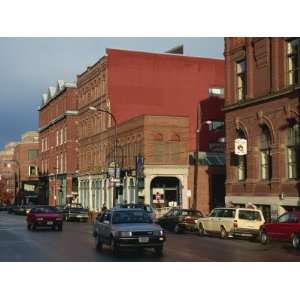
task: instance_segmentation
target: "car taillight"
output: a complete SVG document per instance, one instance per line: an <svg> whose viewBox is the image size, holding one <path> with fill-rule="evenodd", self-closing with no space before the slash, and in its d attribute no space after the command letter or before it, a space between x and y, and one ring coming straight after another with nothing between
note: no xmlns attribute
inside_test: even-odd
<svg viewBox="0 0 300 300"><path fill-rule="evenodd" d="M187 223L194 223L194 221L192 217L191 216L188 216L184 217L183 221Z"/></svg>
<svg viewBox="0 0 300 300"><path fill-rule="evenodd" d="M234 220L233 226L235 227L233 228L238 228L238 224L237 220Z"/></svg>

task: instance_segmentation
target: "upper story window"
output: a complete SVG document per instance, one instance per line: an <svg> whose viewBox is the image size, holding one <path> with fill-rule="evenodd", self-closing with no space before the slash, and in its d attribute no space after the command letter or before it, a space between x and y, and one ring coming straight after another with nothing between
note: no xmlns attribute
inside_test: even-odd
<svg viewBox="0 0 300 300"><path fill-rule="evenodd" d="M62 145L64 140L63 132L63 128L61 128L60 133L60 145Z"/></svg>
<svg viewBox="0 0 300 300"><path fill-rule="evenodd" d="M291 179L296 179L300 178L300 135L299 124L297 123L288 127L287 132L287 158L288 174L288 178Z"/></svg>
<svg viewBox="0 0 300 300"><path fill-rule="evenodd" d="M59 144L59 131L56 131L56 146L60 145Z"/></svg>
<svg viewBox="0 0 300 300"><path fill-rule="evenodd" d="M260 153L260 161L261 179L266 180L270 180L272 177L272 166L271 145L271 137L270 132L267 126L263 125L261 130L261 134Z"/></svg>
<svg viewBox="0 0 300 300"><path fill-rule="evenodd" d="M36 159L38 155L38 150L36 149L31 149L29 150L28 151L28 160L31 160L29 161Z"/></svg>
<svg viewBox="0 0 300 300"><path fill-rule="evenodd" d="M244 59L237 62L236 63L236 87L237 99L238 101L243 100L245 99L246 95L247 82L246 77L246 60Z"/></svg>
<svg viewBox="0 0 300 300"><path fill-rule="evenodd" d="M288 84L291 85L299 83L299 69L300 43L300 38L296 38L291 40L287 42L287 56L288 80Z"/></svg>

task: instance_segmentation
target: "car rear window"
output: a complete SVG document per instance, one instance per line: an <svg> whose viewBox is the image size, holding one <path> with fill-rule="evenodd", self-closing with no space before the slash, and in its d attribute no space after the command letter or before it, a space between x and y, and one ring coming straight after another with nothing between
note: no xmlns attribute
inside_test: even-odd
<svg viewBox="0 0 300 300"><path fill-rule="evenodd" d="M259 212L258 211L244 210L240 210L239 213L239 219L244 220L254 220L261 221L261 216Z"/></svg>
<svg viewBox="0 0 300 300"><path fill-rule="evenodd" d="M37 208L33 208L31 211L34 213L56 213L58 212L56 208L52 207L41 207Z"/></svg>

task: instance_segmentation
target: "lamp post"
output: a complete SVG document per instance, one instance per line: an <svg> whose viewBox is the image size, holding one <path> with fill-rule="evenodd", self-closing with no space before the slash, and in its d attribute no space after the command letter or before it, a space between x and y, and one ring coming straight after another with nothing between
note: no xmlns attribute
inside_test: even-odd
<svg viewBox="0 0 300 300"><path fill-rule="evenodd" d="M117 162L117 124L115 116L110 112L109 111L98 108L91 106L89 108L90 111L97 112L97 111L105 113L109 115L110 115L113 120L114 124L114 152L113 150L114 156L114 179L116 179L117 175L117 168L116 164ZM115 182L113 182L113 206L115 206L116 196L116 189Z"/></svg>
<svg viewBox="0 0 300 300"><path fill-rule="evenodd" d="M197 204L197 200L198 182L198 167L200 144L199 146L200 138L200 133L201 129L204 124L208 125L212 124L212 121L210 120L205 120L207 121L203 121L200 125L200 128L197 128L196 133L196 149L195 158L194 177L194 186L193 201L192 208L195 209L196 209Z"/></svg>

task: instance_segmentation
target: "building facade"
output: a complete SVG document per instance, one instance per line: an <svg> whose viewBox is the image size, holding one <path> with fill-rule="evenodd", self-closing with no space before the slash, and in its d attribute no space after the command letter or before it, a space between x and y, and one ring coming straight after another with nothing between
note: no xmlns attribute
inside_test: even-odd
<svg viewBox="0 0 300 300"><path fill-rule="evenodd" d="M42 203L48 203L51 205L63 205L77 197L77 180L78 162L77 153L78 149L77 130L77 89L75 83L64 82L60 79L55 87L49 87L48 93L42 95L42 103L39 109L39 138L40 142L39 157L39 165L41 188L42 192L40 196Z"/></svg>
<svg viewBox="0 0 300 300"><path fill-rule="evenodd" d="M194 196L193 191L193 181L188 179L190 170L195 167L189 164L189 153L194 154L197 148L197 130L200 130L198 117L199 113L198 107L201 102L209 99L209 89L213 87L224 87L224 60L195 57L190 57L182 55L149 53L143 52L112 49L106 49L106 55L83 73L77 76L79 118L78 123L79 144L80 180L85 190L91 190L91 183L89 177L95 174L108 171L114 166L114 138L108 143L101 143L100 136L108 130L114 130L114 120L111 115L116 119L118 136L119 139L119 126L136 118L143 115L156 116L166 116L170 117L183 116L189 118L189 124L187 142L187 151L188 171L184 178L186 194L183 202L179 198L179 194L173 194L174 201L166 201L166 202L186 203L185 207L189 206L196 197L200 197L201 193L200 188ZM167 168L160 173L162 178L158 180L157 186L165 185L164 192L168 189L173 190L177 183L171 180L167 182L165 178L174 176L173 171ZM211 133L208 127L202 126L201 131L201 142L207 143L208 137ZM141 201L150 202L149 192L137 194ZM143 178L146 186L152 171L144 169ZM136 152L136 159L147 165L146 158ZM132 147L136 147L136 140L131 140ZM201 176L207 176L207 172L202 172L199 177L201 182ZM118 139L117 146L119 156L120 147ZM165 150L161 145L160 150L163 154ZM127 171L119 168L121 174ZM157 190L161 198L165 196ZM127 181L127 173L124 179L125 184ZM210 105L214 109L220 106ZM97 153L102 153L103 157L99 157ZM201 204L197 198L197 207ZM83 167L90 163L90 168ZM161 165L169 163L161 161ZM109 155L109 161L104 159ZM96 112L89 108L95 108ZM102 165L104 160L106 165ZM122 191L122 186L118 189Z"/></svg>
<svg viewBox="0 0 300 300"><path fill-rule="evenodd" d="M300 209L300 184L299 137L300 65L300 38L225 38L225 89L226 93L225 112L226 138L226 202L235 205L244 205L249 202L254 203L263 210L266 218L271 219L275 218L285 210ZM235 144L236 139L246 140L247 148L245 155L236 155Z"/></svg>
<svg viewBox="0 0 300 300"><path fill-rule="evenodd" d="M16 202L20 204L26 204L30 203L37 204L38 202L39 177L38 172L38 163L39 143L39 139L38 132L34 131L30 131L23 134L20 142L16 145L14 155L14 160L16 164L17 169L16 170Z"/></svg>
<svg viewBox="0 0 300 300"><path fill-rule="evenodd" d="M14 155L17 144L16 142L12 142L5 145L4 149L0 151L0 200L4 202L14 204L16 196L17 180L16 174L17 170L17 165L14 159Z"/></svg>

